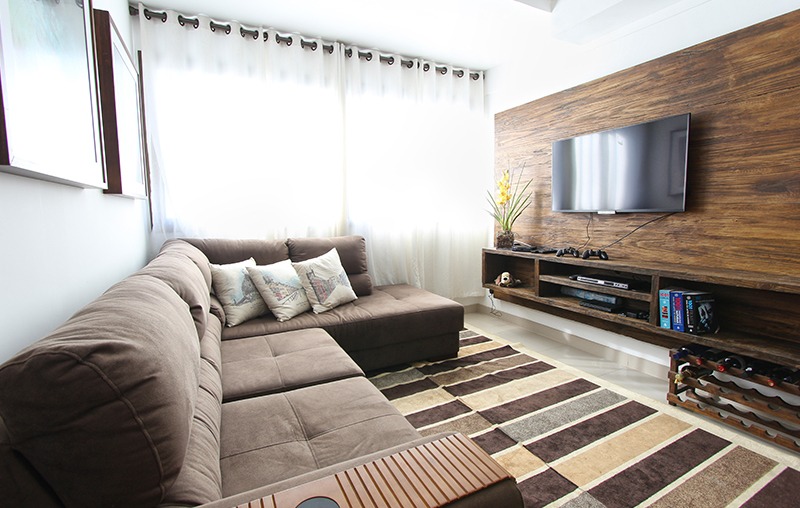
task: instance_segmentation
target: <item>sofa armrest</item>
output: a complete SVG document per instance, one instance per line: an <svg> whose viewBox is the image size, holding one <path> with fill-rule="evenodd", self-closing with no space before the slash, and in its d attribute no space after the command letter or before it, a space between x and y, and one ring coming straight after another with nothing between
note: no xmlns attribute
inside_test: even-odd
<svg viewBox="0 0 800 508"><path fill-rule="evenodd" d="M204 505L203 508L217 508L239 506L275 506L279 508L293 508L306 499L317 497L328 497L343 507L350 506L352 500L365 496L387 500L389 506L443 506L498 485L503 484L498 495L506 501L503 506L522 506L521 496L511 475L475 443L461 434L439 434L382 452L320 470L282 482L226 498ZM514 503L508 505L507 500L512 499Z"/></svg>

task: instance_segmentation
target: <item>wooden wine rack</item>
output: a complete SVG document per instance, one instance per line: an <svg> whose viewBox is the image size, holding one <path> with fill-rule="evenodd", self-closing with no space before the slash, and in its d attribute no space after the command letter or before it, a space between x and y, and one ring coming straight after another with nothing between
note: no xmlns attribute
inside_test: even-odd
<svg viewBox="0 0 800 508"><path fill-rule="evenodd" d="M690 355L680 360L671 359L669 376L670 382L667 399L670 403L690 410L752 434L762 439L796 452L800 452L800 405L790 404L778 396L767 396L755 388L745 388L733 382L722 380L710 374L698 377L682 374L680 380L676 382L680 366L687 362L713 371L717 371L718 363L705 360L699 366L697 357ZM728 376L745 379L752 384L765 386L778 391L800 397L800 387L794 384L785 384L769 387L767 376L757 375L745 378L743 370L732 368L725 371ZM751 409L753 411L742 410L732 404ZM677 351L673 350L669 353L673 355Z"/></svg>

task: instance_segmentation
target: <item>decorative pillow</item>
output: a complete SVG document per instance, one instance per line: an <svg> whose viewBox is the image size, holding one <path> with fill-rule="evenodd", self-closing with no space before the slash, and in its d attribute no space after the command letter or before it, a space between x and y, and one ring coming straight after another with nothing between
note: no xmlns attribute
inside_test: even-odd
<svg viewBox="0 0 800 508"><path fill-rule="evenodd" d="M273 264L246 268L249 275L270 310L280 322L287 321L293 317L311 309L307 296L296 270L289 259Z"/></svg>
<svg viewBox="0 0 800 508"><path fill-rule="evenodd" d="M342 304L355 300L357 297L352 288L335 248L319 257L293 264L298 274L314 313L318 314L332 309Z"/></svg>
<svg viewBox="0 0 800 508"><path fill-rule="evenodd" d="M226 326L231 327L264 314L268 311L267 307L248 274L246 268L250 266L256 266L255 260L251 258L242 262L223 265L210 264L212 275L212 283L216 296L222 304L226 319Z"/></svg>

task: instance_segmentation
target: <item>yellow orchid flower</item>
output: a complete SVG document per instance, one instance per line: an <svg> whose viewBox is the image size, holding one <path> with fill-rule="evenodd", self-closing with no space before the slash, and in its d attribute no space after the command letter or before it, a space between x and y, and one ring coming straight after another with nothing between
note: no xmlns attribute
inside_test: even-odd
<svg viewBox="0 0 800 508"><path fill-rule="evenodd" d="M497 182L497 197L493 199L490 191L488 194L488 200L492 207L491 215L497 220L502 231L510 231L515 221L530 204L531 200L531 193L525 193L533 180L530 180L520 189L522 173L524 169L524 164L515 182L511 170L505 170Z"/></svg>

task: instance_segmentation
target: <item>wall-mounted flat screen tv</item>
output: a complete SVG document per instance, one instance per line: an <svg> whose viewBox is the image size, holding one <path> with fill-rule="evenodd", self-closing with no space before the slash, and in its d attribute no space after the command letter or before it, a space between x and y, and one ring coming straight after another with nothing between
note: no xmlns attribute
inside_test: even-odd
<svg viewBox="0 0 800 508"><path fill-rule="evenodd" d="M685 197L690 114L688 113L624 127L579 136L554 142L552 146L552 210L559 212L591 212L606 213L629 212L677 212L685 210Z"/></svg>

